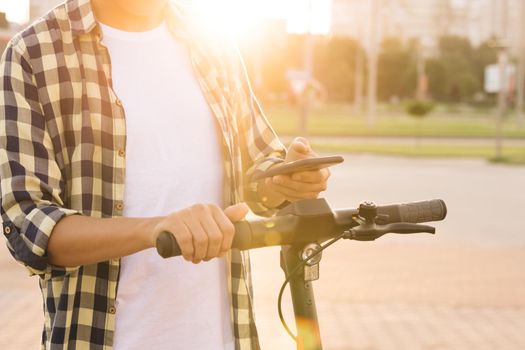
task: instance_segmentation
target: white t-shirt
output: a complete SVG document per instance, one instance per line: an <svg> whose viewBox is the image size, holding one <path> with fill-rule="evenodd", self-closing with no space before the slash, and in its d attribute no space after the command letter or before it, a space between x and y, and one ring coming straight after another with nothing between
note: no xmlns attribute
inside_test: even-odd
<svg viewBox="0 0 525 350"><path fill-rule="evenodd" d="M186 48L171 35L165 25L146 32L126 32L102 25L104 45L108 48L112 64L113 88L123 104L126 114L126 171L123 215L127 217L147 217L165 215L198 203L222 204L223 166L217 129L214 119L193 73ZM195 265L180 258L162 259L153 248L121 259L121 267L116 302L116 326L114 344L115 350L148 349L234 349L226 261L224 257Z"/></svg>

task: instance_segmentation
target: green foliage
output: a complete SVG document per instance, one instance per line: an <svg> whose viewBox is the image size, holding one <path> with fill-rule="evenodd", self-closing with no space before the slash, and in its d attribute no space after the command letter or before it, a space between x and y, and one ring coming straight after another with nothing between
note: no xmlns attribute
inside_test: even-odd
<svg viewBox="0 0 525 350"><path fill-rule="evenodd" d="M365 56L363 50L355 39L343 37L335 37L315 36L314 40L313 55L313 75L326 89L329 99L333 101L347 101L352 100L354 95L355 63L357 51ZM259 97L264 97L271 93L286 93L289 89L288 83L286 79L286 70L291 69L303 69L307 42L307 37L302 34L287 34L281 45L276 44L277 40L266 40L258 44L259 49L255 51L249 46L241 48L252 81L255 76L255 70L259 68L263 79L263 87L257 92ZM363 57L363 66L366 66L365 62Z"/></svg>
<svg viewBox="0 0 525 350"><path fill-rule="evenodd" d="M362 50L357 42L353 39L341 37L334 37L327 39L319 39L315 48L314 75L324 86L331 100L340 101L348 101L353 99L354 93L355 72L356 56L359 50L364 57Z"/></svg>
<svg viewBox="0 0 525 350"><path fill-rule="evenodd" d="M486 65L496 62L496 51L485 43L474 49L466 38L454 36L443 36L439 41L437 53L432 57L428 58L425 63L425 69L428 79L428 93L432 99L442 102L471 102L475 95L483 92L484 69ZM411 42L404 44L397 38L387 38L382 42L378 65L378 95L381 100L386 101L392 96L397 96L403 98L410 98L416 91L417 42Z"/></svg>
<svg viewBox="0 0 525 350"><path fill-rule="evenodd" d="M408 137L413 136L416 131L420 132L421 136L430 137L493 138L496 132L493 113L489 110L479 110L466 106L462 108L456 105L453 112L447 105L436 105L431 118L420 120L414 119L405 112L406 105L402 105L402 110L390 111L390 108L383 104L379 104L374 127L370 128L366 114L359 113L355 115L350 105L334 104L327 104L311 110L308 135L327 136L389 136ZM295 106L285 105L265 105L265 111L270 122L279 135L296 135L299 115ZM525 127L519 128L513 119L507 117L504 121L503 131L506 138L525 139Z"/></svg>
<svg viewBox="0 0 525 350"><path fill-rule="evenodd" d="M434 104L429 101L426 101L414 100L407 103L406 112L410 115L417 118L422 118L429 113L434 109Z"/></svg>
<svg viewBox="0 0 525 350"><path fill-rule="evenodd" d="M454 36L443 36L439 42L439 52L436 58L428 62L429 66L428 73L430 83L429 88L431 96L438 100L446 102L451 102L470 101L476 92L481 92L483 85L483 77L484 65L489 62L478 61L478 49L472 48L469 41L465 38ZM481 62L482 67L478 66Z"/></svg>
<svg viewBox="0 0 525 350"><path fill-rule="evenodd" d="M444 36L439 41L436 52L425 61L425 68L428 80L428 96L437 102L474 102L480 106L493 101L489 96L485 103L480 97L484 97L483 87L484 69L486 65L496 62L496 51L486 42L474 48L467 39L455 36ZM366 84L366 69L367 63L366 54L356 39L339 37L316 36L314 40L313 55L313 75L326 89L328 99L332 101L353 102L356 76L356 59L358 52L363 58L364 84ZM287 69L302 69L304 65L307 36L298 34L283 35L259 43L259 48L256 52L245 50L244 54L250 75L254 78L254 69L259 69L264 82L257 92L260 97L276 93L286 93L289 89L286 74ZM396 38L385 38L381 44L378 59L378 98L382 101L388 101L394 96L403 99L413 98L417 88L417 65L418 45L416 40L404 42Z"/></svg>
<svg viewBox="0 0 525 350"><path fill-rule="evenodd" d="M447 100L450 82L449 81L449 76L447 73L447 69L443 61L436 58L432 58L426 61L426 71L428 78L428 87L431 97L439 101Z"/></svg>
<svg viewBox="0 0 525 350"><path fill-rule="evenodd" d="M416 59L414 51L409 47L405 46L399 38L386 38L381 45L381 50L378 59L378 97L382 100L388 100L394 96L405 98L412 96L416 88Z"/></svg>
<svg viewBox="0 0 525 350"><path fill-rule="evenodd" d="M404 144L383 142L379 144L371 143L359 144L353 143L313 143L314 149L330 153L354 153L377 154L414 157L431 157L486 158L492 162L525 166L525 147L521 146L504 146L503 149L504 156L500 158L493 158L494 146L490 145L449 144L433 144L426 142L415 147L409 144Z"/></svg>

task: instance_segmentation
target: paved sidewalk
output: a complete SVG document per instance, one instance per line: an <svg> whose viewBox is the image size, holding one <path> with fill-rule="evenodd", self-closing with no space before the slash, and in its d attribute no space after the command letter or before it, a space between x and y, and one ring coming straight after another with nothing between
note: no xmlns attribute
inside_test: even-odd
<svg viewBox="0 0 525 350"><path fill-rule="evenodd" d="M0 247L0 349L5 350L16 350L39 349L42 328L43 324L42 299L38 285L38 278L28 278L25 269L14 262L7 250L2 240Z"/></svg>
<svg viewBox="0 0 525 350"><path fill-rule="evenodd" d="M525 348L525 308L483 308L416 305L395 303L327 303L321 302L317 304L320 317L322 335L324 348L331 350L450 350L462 349L491 350L516 350ZM294 344L284 333L275 312L273 324L267 320L262 321L260 316L258 320L263 349L293 349ZM269 333L274 334L270 338Z"/></svg>
<svg viewBox="0 0 525 350"><path fill-rule="evenodd" d="M383 243L379 241L363 245L357 242L341 242L325 253L321 263L320 280L313 283L322 335L326 349L385 350L503 349L508 350L525 349L525 268L525 248L512 248L500 247L496 249L442 246L433 247L425 244ZM263 349L293 349L293 344L281 326L277 313L277 293L283 280L283 275L278 266L278 249L255 250L252 255L254 274L257 318ZM293 325L291 299L286 295L283 308L286 319Z"/></svg>
<svg viewBox="0 0 525 350"><path fill-rule="evenodd" d="M525 273L521 267L525 265L525 249L520 252L504 249L483 253L465 254L466 251L451 250L447 257L453 263L461 260L461 256L469 261L456 269L439 265L446 251L439 249L432 253L432 249L416 244L406 246L378 245L374 247L340 247L323 258L320 280L314 284L323 339L326 349L341 350L398 350L492 349L510 350L525 349ZM23 269L8 259L4 246L0 250L0 274L2 281L0 288L0 350L38 349L42 321L41 300L35 278L27 278ZM276 312L276 295L283 277L277 262L278 249L256 251L253 255L253 265L255 273L256 313L263 349L293 349L293 344L281 326ZM293 324L289 296L283 306L287 320ZM415 258L423 263L415 271L408 268ZM334 268L344 260L352 261L347 268ZM378 262L379 255L384 257L383 263ZM405 255L404 263L398 260ZM389 264L395 257L397 263ZM344 245L351 242L340 242Z"/></svg>

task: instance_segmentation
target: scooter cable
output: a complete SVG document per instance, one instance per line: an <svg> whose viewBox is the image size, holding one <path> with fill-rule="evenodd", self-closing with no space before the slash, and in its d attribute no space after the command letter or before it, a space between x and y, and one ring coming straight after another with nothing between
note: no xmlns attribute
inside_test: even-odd
<svg viewBox="0 0 525 350"><path fill-rule="evenodd" d="M291 272L285 280L281 286L278 298L278 312L280 320L283 326L290 337L297 343L297 338L292 332L288 326L284 318L282 311L282 300L283 294L287 284L289 283L292 278L296 275L300 268L305 266L308 261L314 257L319 254L325 249L342 238L343 238L344 234L342 234L334 238L324 245L322 245L320 249L314 252L311 256L297 264L297 265Z"/></svg>

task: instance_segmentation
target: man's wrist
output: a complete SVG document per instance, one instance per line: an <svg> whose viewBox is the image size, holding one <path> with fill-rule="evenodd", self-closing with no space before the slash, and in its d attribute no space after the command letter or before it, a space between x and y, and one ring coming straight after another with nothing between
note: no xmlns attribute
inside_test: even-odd
<svg viewBox="0 0 525 350"><path fill-rule="evenodd" d="M283 195L273 190L268 186L266 184L265 179L259 181L257 189L258 189L258 195L261 202L265 207L270 208L275 208L281 205L286 199Z"/></svg>
<svg viewBox="0 0 525 350"><path fill-rule="evenodd" d="M156 240L160 232L157 232L157 225L166 217L152 217L148 218L144 218L138 226L137 229L138 238L143 242L145 249L152 248L156 246Z"/></svg>

